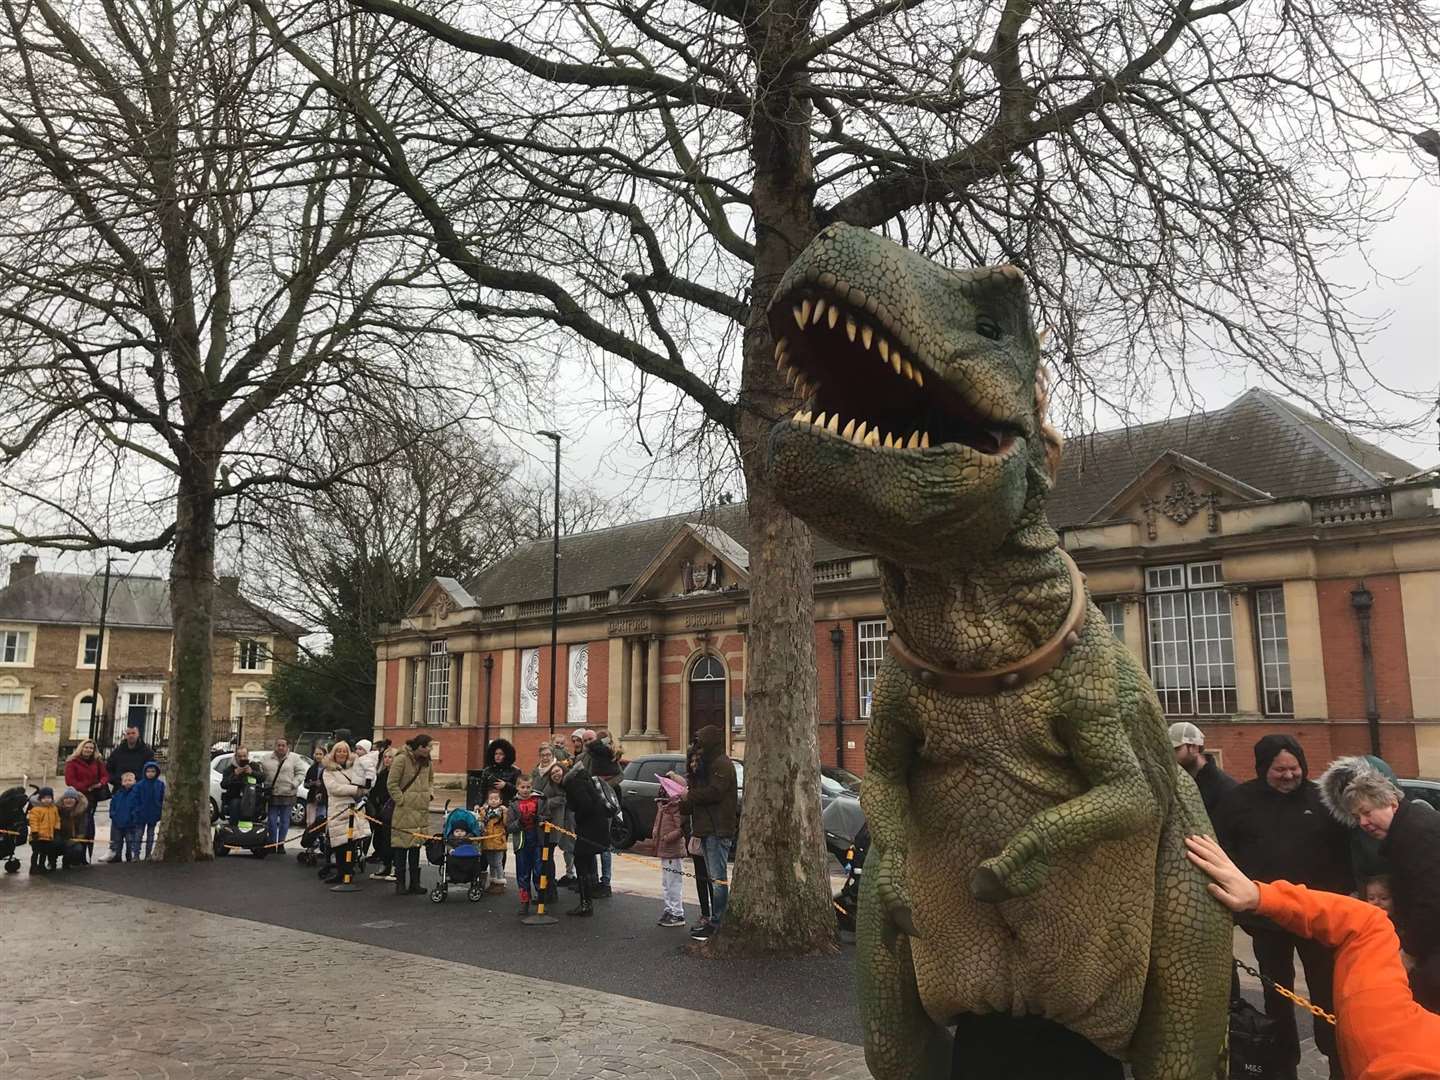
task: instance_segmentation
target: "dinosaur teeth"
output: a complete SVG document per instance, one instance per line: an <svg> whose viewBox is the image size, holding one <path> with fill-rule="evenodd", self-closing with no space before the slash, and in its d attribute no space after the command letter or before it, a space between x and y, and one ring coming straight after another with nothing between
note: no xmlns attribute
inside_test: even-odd
<svg viewBox="0 0 1440 1080"><path fill-rule="evenodd" d="M854 318L847 315L846 322L846 331L849 341L853 343L856 339L858 328L857 324Z"/></svg>
<svg viewBox="0 0 1440 1080"><path fill-rule="evenodd" d="M923 388L924 384L923 373L917 368L912 371L912 377L918 387Z"/></svg>
<svg viewBox="0 0 1440 1080"><path fill-rule="evenodd" d="M877 347L882 361L888 363L890 360L890 347L887 339L882 336L878 339Z"/></svg>
<svg viewBox="0 0 1440 1080"><path fill-rule="evenodd" d="M823 428L825 425L827 415L823 410L813 422L813 426Z"/></svg>
<svg viewBox="0 0 1440 1080"><path fill-rule="evenodd" d="M867 424L861 421L853 433L853 441L861 445L867 445Z"/></svg>
<svg viewBox="0 0 1440 1080"><path fill-rule="evenodd" d="M915 449L919 447L919 433L917 432L911 435L906 445L906 449Z"/></svg>
<svg viewBox="0 0 1440 1080"><path fill-rule="evenodd" d="M809 321L813 324L818 324L823 316L827 307L827 302L823 297L815 302L814 309Z"/></svg>
<svg viewBox="0 0 1440 1080"><path fill-rule="evenodd" d="M863 347L868 351L872 345L873 332L872 328L867 325L861 327L860 331Z"/></svg>
<svg viewBox="0 0 1440 1080"><path fill-rule="evenodd" d="M837 306L832 305L827 312L827 325L832 330L836 327L839 315L839 310Z"/></svg>
<svg viewBox="0 0 1440 1080"><path fill-rule="evenodd" d="M794 415L793 420L797 423L808 423L810 418L810 411L804 408L800 408Z"/></svg>
<svg viewBox="0 0 1440 1080"><path fill-rule="evenodd" d="M839 418L838 413L832 415L826 429L832 435L839 433Z"/></svg>
<svg viewBox="0 0 1440 1080"><path fill-rule="evenodd" d="M894 373L898 376L902 374L902 358L899 352L896 351L891 354L890 362Z"/></svg>
<svg viewBox="0 0 1440 1080"><path fill-rule="evenodd" d="M851 439L855 432L856 422L853 418L846 425L842 432L843 437L848 440Z"/></svg>
<svg viewBox="0 0 1440 1080"><path fill-rule="evenodd" d="M903 373L904 377L913 381L915 373L913 366L908 360L903 362Z"/></svg>
<svg viewBox="0 0 1440 1080"><path fill-rule="evenodd" d="M930 437L928 432L923 432L921 438L921 442L920 444L922 449L928 449L930 446Z"/></svg>
<svg viewBox="0 0 1440 1080"><path fill-rule="evenodd" d="M879 445L879 434L877 430L872 429L866 437L863 444L871 448L877 448Z"/></svg>
<svg viewBox="0 0 1440 1080"><path fill-rule="evenodd" d="M802 329L809 325L812 308L812 301L807 299L801 302L799 319Z"/></svg>
<svg viewBox="0 0 1440 1080"><path fill-rule="evenodd" d="M792 306L792 312L796 322L800 329L804 330L807 324L804 309L800 303Z"/></svg>

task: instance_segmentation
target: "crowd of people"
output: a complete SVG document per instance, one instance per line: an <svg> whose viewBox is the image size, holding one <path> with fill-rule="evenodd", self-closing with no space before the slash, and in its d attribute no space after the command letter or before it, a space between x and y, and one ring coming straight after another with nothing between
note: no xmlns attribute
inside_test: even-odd
<svg viewBox="0 0 1440 1080"><path fill-rule="evenodd" d="M1440 813L1423 801L1407 798L1386 762L1375 756L1337 758L1314 782L1300 741L1286 734L1265 735L1254 746L1255 778L1241 783L1226 775L1205 751L1205 734L1191 722L1169 727L1177 763L1194 777L1219 842L1191 838L1190 858L1216 880L1210 891L1236 914L1236 921L1251 938L1263 985L1266 1013L1274 1023L1282 1055L1293 1078L1300 1059L1299 1037L1292 1002L1276 988L1294 991L1296 956L1303 968L1310 1000L1337 1020L1314 1017L1314 1043L1328 1060L1331 1076L1408 1077L1440 1075L1440 929Z"/></svg>
<svg viewBox="0 0 1440 1080"><path fill-rule="evenodd" d="M610 826L620 807L618 791L625 763L619 743L609 731L583 728L540 747L535 764L527 774L516 763L516 748L505 738L490 740L479 780L480 801L472 807L477 835L441 836L430 818L434 783L431 736L421 733L399 745L340 737L328 746L317 746L308 764L280 738L269 753L253 756L247 747L238 747L220 777L224 814L252 776L263 780L270 793L268 838L273 849L285 850L295 804L304 790L305 829L298 843L322 851L320 877L325 882L367 870L371 880L394 881L396 895L426 894L420 856L428 839L479 847L484 891L494 896L507 891L507 873L513 878L522 916L561 887L576 891L578 903L567 915L592 917L596 900L610 897L613 860ZM724 919L728 900L729 867L739 818L736 769L725 752L723 731L713 726L699 729L687 755L686 770L662 777L654 837L662 868L663 898L659 926L684 927L683 884L688 860L696 885L701 917L689 930L698 941L711 937Z"/></svg>

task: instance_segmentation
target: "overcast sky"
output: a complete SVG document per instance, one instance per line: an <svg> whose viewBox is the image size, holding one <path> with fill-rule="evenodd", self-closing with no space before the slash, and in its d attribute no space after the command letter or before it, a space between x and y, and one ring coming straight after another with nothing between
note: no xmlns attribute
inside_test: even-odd
<svg viewBox="0 0 1440 1080"><path fill-rule="evenodd" d="M1351 304L1356 313L1382 321L1366 356L1379 382L1425 396L1424 406L1378 390L1370 404L1399 425L1428 413L1421 432L1367 434L1369 438L1422 469L1440 464L1434 403L1440 394L1440 190L1432 183L1392 186L1397 205L1393 219L1376 230L1368 247L1332 267L1336 284L1364 290ZM590 486L626 501L637 517L694 509L701 502L700 464L692 459L656 463L641 447L633 420L602 409L596 393L578 391L574 378L554 378L551 409L533 423L536 428L556 423L567 437L562 466L564 483ZM1221 408L1253 384L1283 393L1279 387L1248 379L1245 372L1195 370L1193 377L1200 409ZM528 436L523 423L499 436L534 469L551 469L550 444ZM1139 420L1156 420L1190 411L1191 405L1166 397L1132 403ZM659 425L654 421L646 426L653 444ZM665 401L664 395L651 390L650 401ZM1119 418L1109 417L1100 426L1117 426ZM742 493L737 483L725 485L738 496Z"/></svg>

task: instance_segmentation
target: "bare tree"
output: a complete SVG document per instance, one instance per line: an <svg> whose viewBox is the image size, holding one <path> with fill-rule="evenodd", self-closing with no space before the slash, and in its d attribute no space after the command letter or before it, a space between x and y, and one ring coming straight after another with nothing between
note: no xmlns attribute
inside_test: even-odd
<svg viewBox="0 0 1440 1080"><path fill-rule="evenodd" d="M1173 0L1084 6L1071 0L839 0L825 5L804 0L551 0L351 0L392 32L402 74L426 101L404 116L332 75L293 38L315 13L248 0L320 84L346 102L374 145L378 166L421 210L442 255L472 287L466 308L518 334L552 326L572 347L617 356L693 398L708 421L733 433L749 490L752 592L747 700L747 820L727 937L768 949L803 950L828 944L831 923L818 814L806 796L818 784L814 683L795 674L814 671L810 537L771 497L763 453L770 426L799 402L777 372L764 313L784 269L828 221L882 229L951 264L1013 262L1029 277L1065 384L1116 400L1185 382L1194 357L1266 375L1329 416L1363 414L1371 379L1359 349L1364 331L1326 277L1326 259L1380 217L1366 158L1383 149L1421 170L1412 129L1435 118L1440 27L1421 0L1319 5L1281 0Z"/></svg>
<svg viewBox="0 0 1440 1080"><path fill-rule="evenodd" d="M335 480L314 455L297 452L332 432L338 415L380 424L442 394L436 380L449 343L464 341L425 248L412 237L410 206L372 178L353 137L354 121L329 95L314 93L285 53L276 51L245 6L209 0L58 7L49 0L0 0L0 460L21 518L4 532L10 541L63 549L172 550L170 573L175 648L170 788L160 842L165 859L208 858L207 782L216 532L243 501L276 486L319 490ZM392 104L377 82L380 55L359 24L335 26L306 40L339 82Z"/></svg>

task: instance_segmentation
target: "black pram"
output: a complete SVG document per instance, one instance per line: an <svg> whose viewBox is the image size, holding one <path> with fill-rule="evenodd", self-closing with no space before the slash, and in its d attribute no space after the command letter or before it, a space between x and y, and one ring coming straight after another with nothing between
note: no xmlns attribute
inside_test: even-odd
<svg viewBox="0 0 1440 1080"><path fill-rule="evenodd" d="M846 869L847 875L840 892L836 894L833 901L836 912L837 924L840 930L852 933L856 930L856 916L858 908L860 883L870 839L868 825L862 825L847 851Z"/></svg>
<svg viewBox="0 0 1440 1080"><path fill-rule="evenodd" d="M14 853L28 841L28 796L23 787L13 787L0 793L0 858L4 859L5 873L16 874L22 865Z"/></svg>
<svg viewBox="0 0 1440 1080"><path fill-rule="evenodd" d="M269 853L267 819L270 795L270 788L264 777L263 770L252 770L251 774L246 776L239 795L226 800L221 819L214 838L214 852L217 857L227 856L233 848L244 850L258 858L264 858Z"/></svg>

